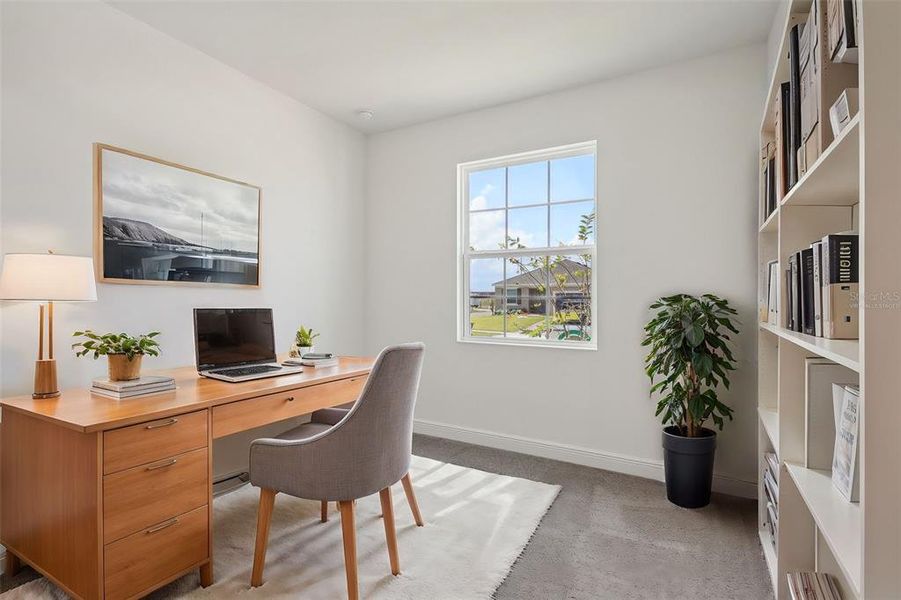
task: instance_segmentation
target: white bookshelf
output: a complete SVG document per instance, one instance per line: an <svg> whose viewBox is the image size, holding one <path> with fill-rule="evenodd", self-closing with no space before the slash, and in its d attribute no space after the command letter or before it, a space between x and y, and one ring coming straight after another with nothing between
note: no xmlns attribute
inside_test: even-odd
<svg viewBox="0 0 901 600"><path fill-rule="evenodd" d="M779 418L777 409L773 408L768 408L762 406L758 408L758 412L761 424L766 435L776 454L779 455Z"/></svg>
<svg viewBox="0 0 901 600"><path fill-rule="evenodd" d="M760 481L759 538L777 600L790 600L785 576L788 572L818 570L833 574L845 599L901 599L901 358L901 251L897 242L901 234L901 3L863 0L859 7L859 114L828 146L766 219L758 224L758 299L766 303L767 263L776 259L784 269L791 254L826 234L855 229L860 235L861 277L860 340L830 340L787 330L784 310L776 323L760 323L758 337L758 462L761 478L765 467L764 452L776 452L780 460L778 501L779 521L775 547L765 524L766 498ZM805 445L806 425L804 359L815 356L824 358L858 372L862 394L859 437L861 502L849 503L832 485L830 472L805 468ZM788 42L790 27L806 19L812 0L791 0L776 64L770 65L772 76L761 125L761 147L773 138L773 112L780 83L789 79ZM820 126L829 127L828 114L821 116ZM822 98L827 110L835 98ZM825 0L816 0L825 16ZM783 289L780 306L787 306Z"/></svg>

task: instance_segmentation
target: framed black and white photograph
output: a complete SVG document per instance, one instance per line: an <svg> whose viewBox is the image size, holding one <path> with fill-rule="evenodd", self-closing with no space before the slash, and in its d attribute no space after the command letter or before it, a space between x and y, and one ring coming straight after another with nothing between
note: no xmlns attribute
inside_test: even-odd
<svg viewBox="0 0 901 600"><path fill-rule="evenodd" d="M215 284L259 286L261 189L253 185L108 145L95 144L95 253L99 280L112 283L168 284Z"/></svg>

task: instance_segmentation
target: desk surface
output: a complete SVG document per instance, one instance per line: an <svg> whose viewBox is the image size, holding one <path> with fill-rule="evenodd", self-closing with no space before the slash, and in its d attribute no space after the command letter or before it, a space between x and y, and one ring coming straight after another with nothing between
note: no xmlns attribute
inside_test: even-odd
<svg viewBox="0 0 901 600"><path fill-rule="evenodd" d="M148 373L175 377L176 390L143 397L119 400L92 394L88 387L66 390L58 398L34 399L29 395L0 399L3 410L13 410L56 423L77 431L90 432L110 429L254 397L312 386L333 381L366 375L370 372L374 359L365 357L341 357L339 366L326 368L304 368L303 373L236 383L231 383L199 377L194 366Z"/></svg>

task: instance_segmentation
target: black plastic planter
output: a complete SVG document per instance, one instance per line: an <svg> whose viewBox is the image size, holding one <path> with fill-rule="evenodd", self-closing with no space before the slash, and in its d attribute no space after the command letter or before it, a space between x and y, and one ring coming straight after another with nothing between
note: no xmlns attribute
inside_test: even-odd
<svg viewBox="0 0 901 600"><path fill-rule="evenodd" d="M667 497L670 502L685 508L699 508L707 505L710 501L716 441L716 433L703 427L701 436L692 438L681 435L678 426L667 426L663 431L664 461Z"/></svg>

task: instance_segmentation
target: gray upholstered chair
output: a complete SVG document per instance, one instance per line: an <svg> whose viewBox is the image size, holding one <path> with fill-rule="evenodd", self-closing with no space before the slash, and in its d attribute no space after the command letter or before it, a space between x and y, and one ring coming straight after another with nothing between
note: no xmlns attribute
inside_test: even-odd
<svg viewBox="0 0 901 600"><path fill-rule="evenodd" d="M348 414L351 408L335 407L315 411L311 416L310 424L322 424L331 426L336 425ZM406 497L416 525L420 527L424 526L424 521L421 514L412 484L410 476L408 472L401 480ZM328 501L322 499L321 504L321 522L328 522Z"/></svg>
<svg viewBox="0 0 901 600"><path fill-rule="evenodd" d="M421 342L388 347L379 354L358 400L336 424L310 422L277 437L254 440L250 450L250 478L252 484L261 488L258 513L257 534L251 585L261 586L271 515L276 494L282 492L297 497L322 501L338 501L341 516L348 595L349 600L359 599L354 507L354 500L379 492L391 569L394 576L400 573L390 486L408 475L412 452L412 418L420 377L424 348Z"/></svg>

